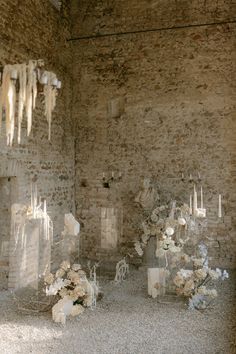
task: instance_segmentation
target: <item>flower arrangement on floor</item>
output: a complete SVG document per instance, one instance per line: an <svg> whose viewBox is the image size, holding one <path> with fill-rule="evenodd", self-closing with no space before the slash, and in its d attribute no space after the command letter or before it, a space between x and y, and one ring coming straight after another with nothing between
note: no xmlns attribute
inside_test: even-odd
<svg viewBox="0 0 236 354"><path fill-rule="evenodd" d="M92 307L96 306L96 300L98 293L98 287L96 281L89 281L86 276L86 273L84 272L79 264L73 264L72 267L68 261L63 261L60 267L55 274L48 272L44 275L44 280L46 287L46 296L59 296L61 299L53 306L52 311L52 316L54 321L59 323L66 324L66 317L70 315L75 316L79 315L83 312L85 307Z"/></svg>
<svg viewBox="0 0 236 354"><path fill-rule="evenodd" d="M206 287L207 283L218 280L224 280L229 277L229 276L226 270L223 271L218 268L214 270L210 268L199 268L196 270L189 270L181 269L174 278L174 282L176 286L176 290L178 295L183 295L189 298L189 309L206 309L211 303L213 299L217 297L217 292L215 288L211 289Z"/></svg>
<svg viewBox="0 0 236 354"><path fill-rule="evenodd" d="M185 204L177 208L174 200L170 206L164 205L155 208L142 224L143 232L140 240L135 242L135 249L139 256L142 256L144 250L151 236L155 236L157 240L156 255L159 261L159 268L156 268L157 277L160 281L155 283L154 287L158 289L157 294L162 295L167 293L168 287L179 295L189 298L189 309L205 309L210 305L213 299L217 297L217 291L213 288L205 285L212 285L212 281L228 279L228 273L217 268L214 270L208 267L207 246L203 243L199 243L198 238L202 233L207 224L206 216L192 216L189 206ZM190 240L192 254L186 254L185 247Z"/></svg>
<svg viewBox="0 0 236 354"><path fill-rule="evenodd" d="M200 258L192 257L193 265L193 270L188 270L182 269L178 271L173 281L176 286L176 291L178 295L182 295L189 298L189 309L197 309L202 310L207 308L217 296L217 292L215 288L212 288L212 284L216 281L223 280L227 279L229 276L226 270L223 271L218 268L214 270L208 266L207 248L202 242L198 245L200 256ZM211 287L206 286L210 285Z"/></svg>

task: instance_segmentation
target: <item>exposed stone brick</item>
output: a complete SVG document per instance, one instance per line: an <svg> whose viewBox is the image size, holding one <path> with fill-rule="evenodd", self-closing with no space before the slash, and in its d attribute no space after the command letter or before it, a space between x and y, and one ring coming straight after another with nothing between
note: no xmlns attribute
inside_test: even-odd
<svg viewBox="0 0 236 354"><path fill-rule="evenodd" d="M33 123L32 132L29 138L26 137L26 119L23 123L22 142L19 146L15 141L12 149L6 146L4 123L0 139L0 177L16 176L17 182L17 191L13 198L13 202L25 202L30 200L30 179L36 175L40 195L48 200L48 209L54 224L54 236L56 241L63 230L64 214L74 209L74 152L73 123L71 119L72 69L72 55L70 47L66 40L70 35L70 25L68 16L69 10L64 7L61 13L47 0L23 0L19 1L8 0L0 2L0 61L1 65L27 62L31 59L43 59L47 69L55 72L62 82L62 88L58 96L56 109L53 117L51 142L48 141L48 129L41 97L37 98L37 107L33 114ZM9 164L19 162L17 171L8 170ZM54 254L54 259L58 255Z"/></svg>
<svg viewBox="0 0 236 354"><path fill-rule="evenodd" d="M74 64L74 84L73 115L77 124L76 155L76 194L77 216L83 220L83 253L87 256L102 258L103 253L99 251L101 236L101 222L98 209L110 205L117 208L117 198L122 206L124 218L123 236L119 241L118 256L122 245L134 240L140 232L139 227L143 217L141 211L135 206L134 198L140 187L144 176L150 177L158 182L162 201L168 201L172 196L183 202L189 202L190 184L181 182L181 171L188 175L198 171L202 174L205 200L209 218L209 234L219 241L220 253L218 247L212 247L211 255L216 262L230 266L234 266L236 249L233 241L236 236L236 226L234 218L236 204L235 177L236 146L235 103L236 62L235 58L236 30L235 24L198 27L103 38L73 42ZM236 2L231 0L209 1L198 0L190 1L159 0L147 1L143 0L99 1L83 1L72 1L73 37L99 33L106 33L234 20L236 15ZM122 172L123 176L122 180L105 193L102 184L102 171ZM110 102L119 98L124 101L124 110L113 119L109 111ZM217 221L217 206L219 193L223 194L223 210L224 216L220 222ZM81 188L81 180L86 180L88 188Z"/></svg>

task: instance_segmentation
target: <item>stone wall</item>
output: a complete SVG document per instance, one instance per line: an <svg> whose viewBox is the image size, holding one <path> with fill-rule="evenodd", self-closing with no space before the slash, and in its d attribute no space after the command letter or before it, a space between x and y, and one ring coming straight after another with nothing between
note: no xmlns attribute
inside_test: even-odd
<svg viewBox="0 0 236 354"><path fill-rule="evenodd" d="M30 181L33 177L37 180L39 192L42 198L46 198L48 203L48 210L54 224L54 242L60 237L64 222L64 213L72 211L74 207L74 144L73 123L71 119L72 81L72 55L70 45L65 41L70 35L69 8L63 5L60 12L47 0L40 1L36 0L9 0L0 2L0 65L20 63L33 59L43 59L47 70L54 71L62 82L62 88L58 95L56 108L53 114L52 137L49 143L48 138L48 127L44 113L44 108L41 96L37 98L37 106L33 114L33 125L30 137L26 138L26 119L23 123L22 144L18 145L16 140L12 148L6 146L4 123L1 133L0 142L0 176L9 177L16 176L17 189L13 198L14 202L26 203L30 201ZM10 165L18 164L14 172Z"/></svg>
<svg viewBox="0 0 236 354"><path fill-rule="evenodd" d="M76 156L76 204L77 216L83 223L82 242L83 254L89 257L98 258L105 256L111 260L119 259L123 247L126 252L140 233L139 226L142 220L142 211L134 204L134 198L141 186L144 177L150 177L159 187L162 201L167 201L172 197L188 203L190 190L189 182L181 182L181 173L187 174L201 172L205 205L208 211L211 254L215 263L234 267L236 246L236 138L235 94L236 84L236 24L226 24L186 28L77 41L72 42L74 57L74 85L73 116L77 123ZM73 37L102 33L119 32L235 20L236 16L236 2L231 0L208 1L202 0L187 1L156 0L84 1L72 1ZM120 207L123 212L123 233L118 242L119 246L116 251L101 248L101 207ZM111 189L103 188L102 173L113 172L117 175L121 171L124 178L112 184ZM217 201L219 192L223 194L223 219L217 220Z"/></svg>
<svg viewBox="0 0 236 354"><path fill-rule="evenodd" d="M2 177L0 180L0 198L1 202L0 209L0 228L1 232L0 247L0 289L6 289L8 288L9 262L9 253L10 233L9 233L11 221L11 199L14 188L13 189L14 181L10 178Z"/></svg>

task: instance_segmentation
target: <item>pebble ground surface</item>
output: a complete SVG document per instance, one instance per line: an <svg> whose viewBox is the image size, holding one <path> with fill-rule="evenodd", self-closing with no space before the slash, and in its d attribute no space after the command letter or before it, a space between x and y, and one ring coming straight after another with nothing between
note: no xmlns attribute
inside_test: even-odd
<svg viewBox="0 0 236 354"><path fill-rule="evenodd" d="M53 323L49 312L38 315L26 315L16 310L16 307L9 292L0 292L0 354L112 354L236 354L236 272L230 272L230 278L217 286L219 296L211 307L203 312L188 310L186 303L181 301L169 303L158 303L156 299L152 299L147 296L147 290L146 277L144 271L132 271L128 279L117 285L107 280L101 280L101 285L104 295L103 299L99 301L95 310L88 309L80 316L76 318L69 318L65 326Z"/></svg>

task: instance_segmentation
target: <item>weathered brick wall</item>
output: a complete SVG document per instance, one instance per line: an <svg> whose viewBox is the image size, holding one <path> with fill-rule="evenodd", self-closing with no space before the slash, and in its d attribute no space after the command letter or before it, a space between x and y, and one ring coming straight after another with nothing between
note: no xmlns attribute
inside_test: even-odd
<svg viewBox="0 0 236 354"><path fill-rule="evenodd" d="M101 235L101 207L110 207L118 205L123 209L123 235L118 242L130 247L139 232L139 225L142 220L142 212L134 205L134 198L141 186L143 177L150 177L158 182L162 200L167 201L171 195L182 201L189 201L190 184L181 182L181 171L186 174L200 172L203 178L204 196L209 218L209 236L213 237L211 254L217 264L234 265L236 248L236 220L235 216L236 198L236 118L235 114L236 64L236 24L198 27L103 38L73 42L74 64L74 87L73 116L77 123L76 156L76 199L77 215L84 224L82 241L83 253L89 257L99 258L105 255L111 259L119 257L115 251L105 251L100 247ZM162 0L154 1L138 0L124 1L84 1L73 1L73 37L98 33L116 32L232 20L236 18L236 2L230 0L208 1ZM113 171L123 173L123 179L109 190L102 188L102 172ZM123 113L117 118L113 118L109 112L108 107L112 100L118 98L125 101ZM218 193L222 193L224 216L221 220L217 220L217 203Z"/></svg>
<svg viewBox="0 0 236 354"><path fill-rule="evenodd" d="M10 237L9 233L10 227L10 220L11 212L10 214L11 202L12 184L10 179L4 177L0 179L0 198L1 202L0 209L0 228L1 232L0 247L0 289L7 289L8 285L8 281L7 281L9 270L9 245Z"/></svg>
<svg viewBox="0 0 236 354"><path fill-rule="evenodd" d="M32 132L29 138L26 137L26 119L23 123L22 145L17 145L16 141L11 149L6 146L4 126L1 133L0 142L0 176L6 176L12 173L17 176L17 195L12 199L24 203L30 200L30 179L36 176L40 196L47 199L49 213L54 223L54 240L58 238L63 229L64 219L64 214L74 209L74 150L73 123L71 119L72 76L71 49L66 40L70 35L69 8L64 6L60 12L47 0L9 0L0 2L0 61L1 65L27 62L31 59L43 59L47 70L54 71L62 82L62 88L57 99L57 105L53 117L51 142L48 141L48 127L44 113L44 108L41 96L37 98L37 107L33 114L33 125ZM9 165L17 161L18 165L15 172L11 172Z"/></svg>

